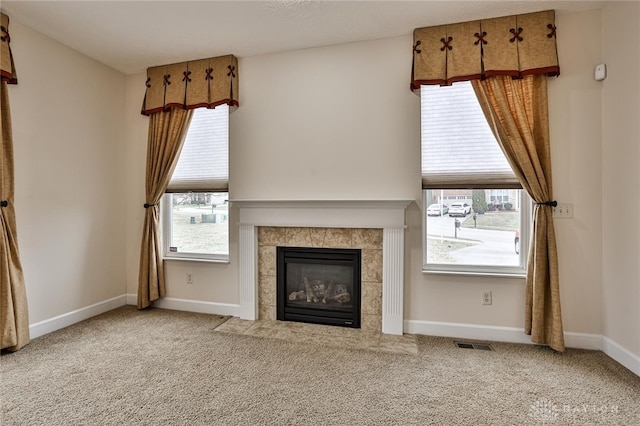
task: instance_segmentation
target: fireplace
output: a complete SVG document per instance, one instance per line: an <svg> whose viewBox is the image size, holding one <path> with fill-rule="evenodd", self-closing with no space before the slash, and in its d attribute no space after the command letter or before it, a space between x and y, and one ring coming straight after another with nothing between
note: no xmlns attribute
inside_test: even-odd
<svg viewBox="0 0 640 426"><path fill-rule="evenodd" d="M362 250L361 325L362 330L403 335L403 313L405 208L415 201L402 199L374 200L265 200L233 199L232 208L239 208L239 272L240 292L239 317L246 320L276 319L276 246L358 248Z"/></svg>
<svg viewBox="0 0 640 426"><path fill-rule="evenodd" d="M277 284L276 299L277 320L306 322L356 328L360 328L361 282L361 249L314 248L304 247L284 247L278 246L276 257L277 267L276 276Z"/></svg>

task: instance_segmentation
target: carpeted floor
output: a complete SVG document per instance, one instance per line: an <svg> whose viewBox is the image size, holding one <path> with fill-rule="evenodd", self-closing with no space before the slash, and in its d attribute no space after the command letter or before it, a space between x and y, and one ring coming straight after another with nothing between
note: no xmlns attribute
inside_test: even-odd
<svg viewBox="0 0 640 426"><path fill-rule="evenodd" d="M4 353L0 358L1 425L412 425L512 425L517 424L640 425L640 378L598 351L569 350L560 355L542 347L493 343L493 351L456 348L453 339L417 336L417 353L405 354L358 348L347 348L214 331L229 318L157 309L141 310L126 306L36 339L18 353Z"/></svg>

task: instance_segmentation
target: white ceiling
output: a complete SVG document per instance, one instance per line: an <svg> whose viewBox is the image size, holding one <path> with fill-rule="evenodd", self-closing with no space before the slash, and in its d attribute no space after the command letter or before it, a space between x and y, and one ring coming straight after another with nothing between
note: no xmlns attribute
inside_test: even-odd
<svg viewBox="0 0 640 426"><path fill-rule="evenodd" d="M151 66L229 54L245 57L298 49L411 34L414 28L551 9L560 14L567 11L600 8L605 1L324 1L317 0L227 1L45 1L2 0L2 8L11 18L126 74L139 73Z"/></svg>

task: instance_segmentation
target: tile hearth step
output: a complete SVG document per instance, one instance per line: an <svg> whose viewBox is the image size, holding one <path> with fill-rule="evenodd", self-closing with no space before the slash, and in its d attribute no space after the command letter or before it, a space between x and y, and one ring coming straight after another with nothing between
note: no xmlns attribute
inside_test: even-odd
<svg viewBox="0 0 640 426"><path fill-rule="evenodd" d="M217 327L214 331L224 333L248 335L258 337L274 338L291 342L310 343L344 348L363 349L392 353L417 355L417 347L415 336L406 334L399 336L348 328L323 325L271 320L260 320L252 321L233 317Z"/></svg>

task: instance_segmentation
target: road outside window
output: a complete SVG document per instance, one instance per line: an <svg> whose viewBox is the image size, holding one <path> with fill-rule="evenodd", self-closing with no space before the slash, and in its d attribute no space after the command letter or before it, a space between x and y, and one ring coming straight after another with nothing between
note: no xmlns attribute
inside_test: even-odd
<svg viewBox="0 0 640 426"><path fill-rule="evenodd" d="M425 203L428 213L425 218L426 241L425 262L427 270L458 270L483 272L489 269L497 271L506 268L513 272L522 271L523 259L520 253L520 239L523 213L529 211L522 201L522 190L428 190L424 191ZM469 192L465 200L459 201L460 192ZM433 209L429 212L431 206L438 206Z"/></svg>

